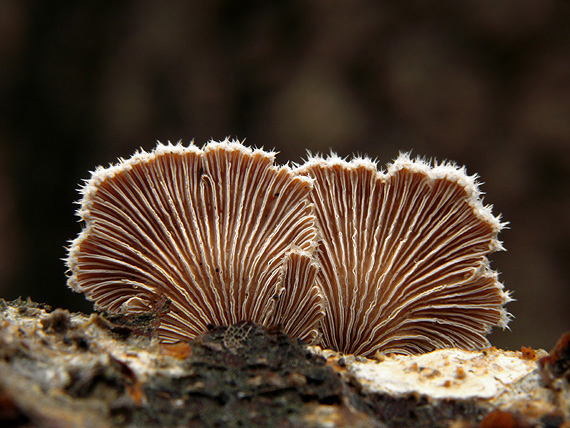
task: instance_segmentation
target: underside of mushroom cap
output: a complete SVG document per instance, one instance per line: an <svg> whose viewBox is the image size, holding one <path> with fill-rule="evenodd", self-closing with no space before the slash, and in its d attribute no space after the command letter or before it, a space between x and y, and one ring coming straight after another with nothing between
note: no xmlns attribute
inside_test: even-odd
<svg viewBox="0 0 570 428"><path fill-rule="evenodd" d="M73 290L83 293L99 307L111 313L139 313L151 310L155 302L165 298L170 301L170 311L160 319L159 336L164 341L190 339L205 331L209 325L228 325L245 320L264 325L289 325L300 338L315 338L324 305L319 289L308 283L303 285L306 294L298 302L298 311L312 314L294 323L277 315L275 311L283 297L296 293L290 289L304 278L288 274L288 270L304 269L310 281L314 263L311 258L317 245L318 234L310 195L312 179L293 174L290 168L273 166L274 153L250 149L235 141L211 142L204 147L159 144L152 152L141 152L108 168L98 167L81 191L83 196L78 214L85 223L84 229L70 246L67 261L71 274L67 282Z"/></svg>
<svg viewBox="0 0 570 428"><path fill-rule="evenodd" d="M511 299L489 264L487 255L503 248L496 235L506 225L491 213L491 207L483 205L476 178L450 163L435 165L403 154L382 173L370 159L360 158L348 162L333 154L327 158L313 157L294 171L315 179L312 197L322 238L319 244L318 258L322 268L317 277L328 303L322 325L322 345L347 353L372 355L376 352L416 353L455 346L472 349L489 346L486 336L493 326L506 327L510 316L503 307Z"/></svg>

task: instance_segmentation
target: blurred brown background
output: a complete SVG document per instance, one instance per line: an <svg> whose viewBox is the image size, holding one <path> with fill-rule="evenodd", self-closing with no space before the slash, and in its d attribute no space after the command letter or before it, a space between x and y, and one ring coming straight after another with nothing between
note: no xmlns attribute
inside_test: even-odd
<svg viewBox="0 0 570 428"><path fill-rule="evenodd" d="M500 235L509 252L492 255L493 264L517 300L508 307L515 316L510 332L495 332L491 338L495 345L518 349L522 345L550 348L561 333L570 329L570 2L549 0L465 1L248 1L62 1L0 0L0 295L10 299L20 295L75 310L89 310L91 305L65 287L64 247L81 229L74 216L77 184L96 166L129 156L140 146L150 151L157 140L206 142L232 136L254 145L279 150L279 162L300 161L309 150L367 153L385 164L403 150L424 156L454 160L480 174L487 201L512 224Z"/></svg>

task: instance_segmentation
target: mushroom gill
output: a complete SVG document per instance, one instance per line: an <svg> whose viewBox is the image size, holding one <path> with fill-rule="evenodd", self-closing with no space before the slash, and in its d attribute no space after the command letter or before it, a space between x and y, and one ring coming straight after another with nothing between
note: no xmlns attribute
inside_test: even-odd
<svg viewBox="0 0 570 428"><path fill-rule="evenodd" d="M503 306L511 299L489 264L487 255L503 248L496 235L505 226L482 202L475 177L449 163L432 166L422 160L413 160L402 154L384 173L378 171L375 163L367 159L355 159L349 162L332 155L327 158L312 157L295 171L315 179L312 197L322 238L317 252L321 268L317 277L328 302L322 322L322 345L339 351L370 356L376 352L419 353L447 347L474 349L488 346L486 335L493 326L505 327L510 317Z"/></svg>
<svg viewBox="0 0 570 428"><path fill-rule="evenodd" d="M112 313L140 313L150 311L157 301L170 300L170 311L162 316L158 334L166 342L193 338L205 331L208 325L229 325L245 320L268 326L282 325L285 332L303 339L314 340L318 337L318 324L323 315L324 301L315 281L317 267L313 259L318 237L313 205L308 197L312 187L311 178L296 175L287 167L274 167L274 153L250 149L237 142L211 142L204 147L159 144L151 153L142 151L107 168L98 167L83 187L81 205L78 214L85 223L84 230L70 245L67 262L71 274L67 282L73 290L84 293L97 307Z"/></svg>

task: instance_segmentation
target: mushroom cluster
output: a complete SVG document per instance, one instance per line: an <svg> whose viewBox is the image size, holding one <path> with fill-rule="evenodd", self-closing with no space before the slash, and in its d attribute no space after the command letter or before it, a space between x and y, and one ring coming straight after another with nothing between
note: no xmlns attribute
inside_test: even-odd
<svg viewBox="0 0 570 428"><path fill-rule="evenodd" d="M369 356L377 352L419 353L446 347L481 348L489 345L485 336L493 326L505 327L510 317L503 306L511 299L489 266L488 254L503 248L496 236L504 225L483 205L475 178L451 164L434 165L402 155L382 173L372 161L360 158L348 162L333 155L326 158L314 157L294 168L274 165L274 153L249 149L237 141L209 142L205 147L160 144L150 153L142 151L107 168L98 167L82 188L79 214L85 227L68 249L69 286L95 303L96 308L115 314L149 313L160 301L169 301L169 310L161 316L158 336L165 343L195 338L212 325L228 325L247 320L269 327L279 327L288 335L343 352Z"/></svg>

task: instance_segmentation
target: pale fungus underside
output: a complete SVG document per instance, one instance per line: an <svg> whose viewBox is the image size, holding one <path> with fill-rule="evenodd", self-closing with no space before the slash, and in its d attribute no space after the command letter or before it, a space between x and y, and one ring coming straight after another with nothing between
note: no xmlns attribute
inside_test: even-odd
<svg viewBox="0 0 570 428"><path fill-rule="evenodd" d="M483 207L475 179L453 165L444 164L433 167L420 160L411 160L403 154L383 173L378 171L375 163L366 159L357 159L347 162L333 155L327 158L313 157L295 172L315 178L311 199L315 206L322 239L319 244L320 282L328 304L322 323L322 345L347 353L373 355L376 351L406 353L428 352L437 348L460 347L472 350L489 346L486 336L494 325L505 327L509 318L503 306L509 299L485 255L502 248L496 234L504 225L491 214L490 207Z"/></svg>
<svg viewBox="0 0 570 428"><path fill-rule="evenodd" d="M85 222L85 228L69 249L68 264L72 273L68 283L74 290L82 292L100 308L113 313L137 313L150 311L158 300L165 298L170 301L170 311L161 318L159 337L166 342L193 338L207 330L208 325L230 325L246 319L265 326L282 325L285 332L312 341L318 336L318 322L323 314L320 290L314 283L316 267L312 257L318 237L313 209L309 196L312 184L309 178L294 175L288 167L273 167L273 154L258 150L253 151L237 143L209 143L205 148L159 145L153 153L140 153L107 169L98 168L84 187L79 215ZM295 311L287 305L290 300L296 301Z"/></svg>
<svg viewBox="0 0 570 428"><path fill-rule="evenodd" d="M83 198L78 213L86 226L68 250L69 285L109 313L145 313L167 298L171 309L162 316L158 334L164 342L192 339L206 331L209 325L229 325L248 320L268 327L279 326L289 335L347 353L369 355L379 352L418 353L446 347L480 348L489 345L485 336L493 326L505 327L509 318L504 306L510 299L490 267L486 255L502 248L496 237L503 225L482 203L475 179L451 164L431 165L402 155L383 173L369 160L359 158L347 163L335 156L311 158L297 169L273 166L274 154L247 148L238 142L211 142L204 147L159 144L152 153L141 152L108 168L99 167L82 189Z"/></svg>

